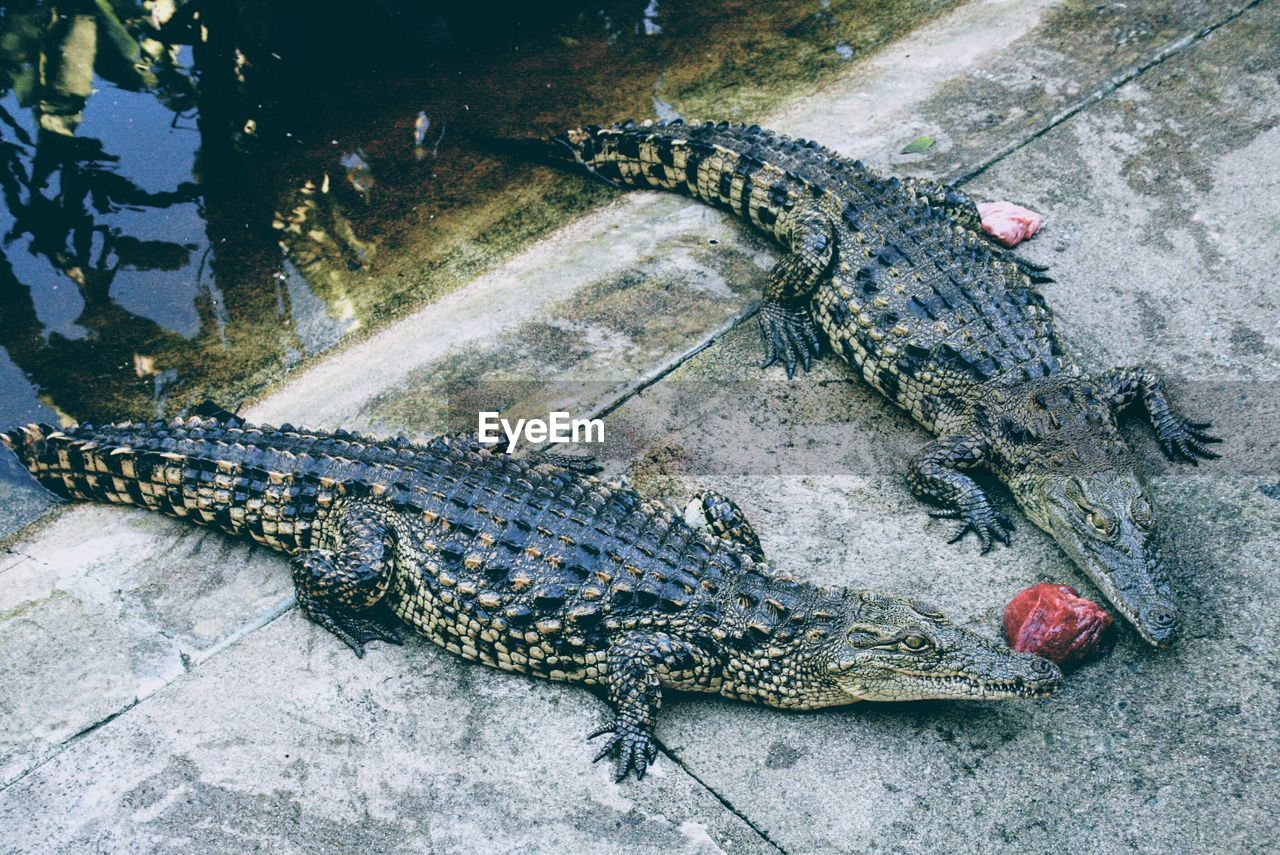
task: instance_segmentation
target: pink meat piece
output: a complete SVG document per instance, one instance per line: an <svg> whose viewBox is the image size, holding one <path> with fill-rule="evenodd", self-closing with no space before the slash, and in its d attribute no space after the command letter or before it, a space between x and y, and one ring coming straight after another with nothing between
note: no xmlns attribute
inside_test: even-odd
<svg viewBox="0 0 1280 855"><path fill-rule="evenodd" d="M1043 227L1043 217L1038 213L1007 201L999 201L977 204L984 233L992 236L1006 246L1012 247L1033 236Z"/></svg>

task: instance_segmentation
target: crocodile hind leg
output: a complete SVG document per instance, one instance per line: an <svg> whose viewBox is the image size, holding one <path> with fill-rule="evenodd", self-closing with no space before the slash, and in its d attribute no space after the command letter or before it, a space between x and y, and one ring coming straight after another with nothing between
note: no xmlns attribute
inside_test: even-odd
<svg viewBox="0 0 1280 855"><path fill-rule="evenodd" d="M970 530L976 532L984 553L989 551L995 539L1009 545L1013 524L995 509L982 489L962 471L981 464L987 453L986 441L960 434L940 438L928 444L912 463L909 475L910 484L916 495L943 505L943 509L931 513L933 517L959 520L960 526L949 542L957 542Z"/></svg>
<svg viewBox="0 0 1280 855"><path fill-rule="evenodd" d="M1162 382L1155 373L1139 368L1110 370L1102 379L1103 393L1113 409L1118 412L1141 398L1163 450L1169 459L1196 465L1199 458L1214 459L1220 456L1205 446L1220 443L1221 439L1205 432L1210 428L1209 422L1194 422L1178 413L1172 405Z"/></svg>
<svg viewBox="0 0 1280 855"><path fill-rule="evenodd" d="M608 649L604 682L608 690L608 698L615 711L614 722L588 735L589 740L605 734L611 735L594 759L598 761L610 755L614 756L616 781L622 781L632 769L640 780L658 754L651 731L661 704L661 689L664 684L680 688L714 690L714 663L710 656L690 643L661 632L634 630L615 641Z"/></svg>
<svg viewBox="0 0 1280 855"><path fill-rule="evenodd" d="M829 215L816 208L798 209L789 215L790 221L782 231L786 236L790 252L778 262L770 274L759 316L761 335L765 352L761 367L767 367L778 361L783 363L789 377L793 376L798 363L809 369L812 357L820 354L821 348L815 325L808 307L810 299L817 285L830 266L835 252L834 230Z"/></svg>
<svg viewBox="0 0 1280 855"><path fill-rule="evenodd" d="M765 558L758 536L743 512L733 501L714 491L704 490L695 495L683 510L683 518L693 528L705 527L715 536L743 546L756 559L763 562Z"/></svg>
<svg viewBox="0 0 1280 855"><path fill-rule="evenodd" d="M322 530L317 532L316 541L320 546L304 552L292 559L292 574L299 606L307 617L331 632L362 658L366 642L377 640L400 644L400 636L378 605L390 584L393 572L392 535L374 506L358 503L337 508L324 522Z"/></svg>

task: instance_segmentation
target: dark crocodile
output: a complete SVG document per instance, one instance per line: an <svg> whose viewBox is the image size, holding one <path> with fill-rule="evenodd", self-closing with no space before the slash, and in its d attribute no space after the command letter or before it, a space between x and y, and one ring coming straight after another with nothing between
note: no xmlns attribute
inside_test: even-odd
<svg viewBox="0 0 1280 855"><path fill-rule="evenodd" d="M1207 426L1178 415L1157 375L1138 367L1088 374L1065 353L1037 285L1048 280L1043 269L1009 254L984 237L977 206L958 189L919 178L888 179L811 141L787 138L756 126L672 122L577 128L547 141L506 141L498 145L553 162L572 165L614 185L677 191L731 211L774 238L788 251L771 273L759 315L767 365L782 361L789 375L821 352L824 342L871 384L937 436L910 465L910 483L916 494L943 506L937 515L959 520L955 540L974 530L985 553L995 539L1007 544L1012 527L965 470L983 467L1002 479L1032 522L1048 532L1150 644L1166 646L1177 634L1179 619L1154 540L1152 509L1115 419L1118 410L1141 400L1169 458L1191 462L1212 456Z"/></svg>
<svg viewBox="0 0 1280 855"><path fill-rule="evenodd" d="M1049 695L1062 681L1057 667L953 625L931 606L875 592L826 589L795 580L765 563L754 534L733 504L710 492L698 500L698 528L623 486L542 461L516 459L455 435L418 445L403 439L381 441L350 433L252 426L225 412L175 421L62 428L33 425L0 436L42 484L63 497L139 506L243 536L290 555L298 602L304 613L361 654L369 641L399 642L394 617L457 655L503 669L604 687L616 715L599 758L613 754L619 779L632 769L641 777L657 751L650 734L664 688L708 692L783 708L806 709L870 700L1035 698Z"/></svg>

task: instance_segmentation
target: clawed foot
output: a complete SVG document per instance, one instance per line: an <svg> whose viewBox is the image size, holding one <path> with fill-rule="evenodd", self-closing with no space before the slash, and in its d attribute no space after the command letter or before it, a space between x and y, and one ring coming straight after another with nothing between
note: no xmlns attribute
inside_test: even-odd
<svg viewBox="0 0 1280 855"><path fill-rule="evenodd" d="M598 730L588 736L588 741L605 734L610 734L609 739L592 762L596 762L610 755L615 755L615 780L620 782L626 778L630 770L634 769L638 780L643 779L646 771L656 758L658 750L648 732L638 725L630 724L619 720L612 724Z"/></svg>
<svg viewBox="0 0 1280 855"><path fill-rule="evenodd" d="M765 351L765 357L760 367L765 368L779 361L783 363L789 378L794 376L797 363L802 364L805 370L809 370L812 357L821 354L821 348L814 322L806 309L794 309L775 303L766 303L761 307L759 317L761 336Z"/></svg>
<svg viewBox="0 0 1280 855"><path fill-rule="evenodd" d="M1170 460L1198 465L1199 458L1216 459L1221 456L1205 446L1222 442L1220 438L1204 432L1211 426L1206 422L1193 422L1184 418L1174 417L1157 428L1160 443L1166 455Z"/></svg>
<svg viewBox="0 0 1280 855"><path fill-rule="evenodd" d="M364 658L364 645L372 641L382 641L396 645L402 644L402 640L397 630L383 620L305 601L300 593L298 603L307 617L333 634L350 647L357 657Z"/></svg>
<svg viewBox="0 0 1280 855"><path fill-rule="evenodd" d="M994 508L984 496L964 499L962 508L947 509L931 512L931 516L935 518L959 520L960 524L954 535L947 542L956 543L972 530L980 541L982 554L988 553L996 540L1009 546L1014 526L1010 520Z"/></svg>

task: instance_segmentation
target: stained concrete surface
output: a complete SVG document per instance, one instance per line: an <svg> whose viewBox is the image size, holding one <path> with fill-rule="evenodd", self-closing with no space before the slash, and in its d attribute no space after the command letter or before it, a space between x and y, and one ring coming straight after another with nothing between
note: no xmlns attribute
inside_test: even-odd
<svg viewBox="0 0 1280 855"><path fill-rule="evenodd" d="M1052 266L1058 282L1045 288L1069 343L1090 368L1143 362L1166 373L1186 410L1211 415L1226 438L1223 460L1194 469L1166 464L1138 419L1126 426L1150 483L1189 627L1173 651L1154 653L1125 632L1110 657L1075 672L1057 698L1032 704L880 704L797 716L697 697L669 702L658 729L666 749L650 780L614 786L581 740L606 714L591 694L458 662L426 643L375 649L359 663L291 609L282 559L168 521L115 509L73 508L19 540L0 562L0 649L6 659L3 818L6 848L206 850L372 848L462 850L915 851L1265 851L1277 847L1277 584L1272 568L1280 534L1280 503L1260 491L1280 474L1273 433L1279 338L1274 270L1280 262L1277 122L1280 14L1275 5L995 3L969 5L769 122L889 167L954 176L982 171L967 188L979 196L1011 196L1047 212L1050 228L1023 252ZM749 312L772 250L717 214L681 213L686 201L635 193L405 322L293 380L254 407L257 417L430 433L459 415L447 400L457 379L521 381L494 388L504 405L538 407L549 389L586 409L625 399L608 417L608 466L647 491L673 498L712 485L744 504L775 562L813 580L917 593L980 632L996 633L1000 608L1017 589L1040 580L1067 581L1096 596L1046 537L1023 522L1012 547L981 557L971 542L952 547L901 482L902 460L928 438L831 360L795 381L754 368L757 346ZM939 127L956 138L931 156L895 156L894 143ZM562 289L526 302L519 285L537 272ZM583 273L581 259L622 252L622 263ZM666 300L681 322L668 328L645 301ZM851 110L870 91L887 110ZM964 125L984 109L1005 121Z"/></svg>

